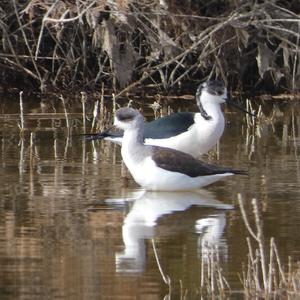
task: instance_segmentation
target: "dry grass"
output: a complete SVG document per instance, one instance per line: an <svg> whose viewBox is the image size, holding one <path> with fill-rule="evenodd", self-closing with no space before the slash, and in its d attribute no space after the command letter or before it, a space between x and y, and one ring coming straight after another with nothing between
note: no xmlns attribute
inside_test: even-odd
<svg viewBox="0 0 300 300"><path fill-rule="evenodd" d="M281 260L274 238L270 238L270 240L266 241L263 230L263 225L260 208L257 200L253 198L252 203L254 219L254 228L251 227L244 206L244 202L240 194L238 200L244 223L250 236L246 238L248 249L247 261L241 268L240 278L243 288L242 290L232 290L228 282L225 277L220 260L218 248L216 245L212 246L206 248L206 253L201 259L201 277L198 291L199 299L230 299L232 295L239 295L244 299L299 299L300 295L300 263L293 263L291 257L289 257L288 264L284 265ZM157 264L163 280L168 287L169 291L168 299L172 299L171 294L174 283L171 279L164 271L159 261L154 242L152 239L153 248ZM183 292L180 299L185 299L189 292L181 286Z"/></svg>
<svg viewBox="0 0 300 300"><path fill-rule="evenodd" d="M270 238L269 242L265 240L263 229L263 224L258 203L256 199L252 200L253 213L255 218L255 230L250 226L241 195L239 195L238 199L244 222L251 237L247 237L248 253L248 259L247 263L244 267L242 272L241 279L244 289L244 293L247 298L251 298L256 297L266 299L293 299L300 296L300 272L299 263L294 265L291 258L289 258L289 262L287 267L284 266L279 255L274 238Z"/></svg>
<svg viewBox="0 0 300 300"><path fill-rule="evenodd" d="M233 87L250 90L254 87L279 87L291 90L300 89L299 42L299 9L297 1L287 1L285 5L280 1L253 1L237 2L232 0L222 1L191 1L184 5L170 1L144 1L122 0L118 1L94 0L43 1L30 0L25 3L12 0L0 4L0 26L2 34L0 45L0 63L2 70L2 78L19 84L34 83L43 91L54 87L85 86L94 87L104 83L106 87L112 88L118 97L134 87L153 86L161 91L167 92L178 87L187 87L202 78L216 77L230 83Z"/></svg>

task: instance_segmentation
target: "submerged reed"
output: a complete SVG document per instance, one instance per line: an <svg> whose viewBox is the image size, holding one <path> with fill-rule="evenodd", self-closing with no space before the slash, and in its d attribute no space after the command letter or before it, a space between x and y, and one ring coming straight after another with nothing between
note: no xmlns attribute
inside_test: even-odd
<svg viewBox="0 0 300 300"><path fill-rule="evenodd" d="M66 107L66 105L63 95L60 95L60 98L62 102L65 116L66 124L66 126L69 132L70 128L68 113Z"/></svg>
<svg viewBox="0 0 300 300"><path fill-rule="evenodd" d="M283 266L274 238L271 237L268 244L264 237L263 228L263 224L258 203L256 199L252 199L252 204L255 223L255 230L251 228L245 209L242 196L239 193L238 200L244 223L251 237L252 238L247 237L246 239L248 247L248 261L242 273L241 279L244 289L244 295L251 298L254 297L260 297L266 299L274 299L279 297L280 299L287 298L291 296L295 296L300 297L300 291L299 287L300 279L300 273L299 264L293 266L289 258L289 265L287 269Z"/></svg>
<svg viewBox="0 0 300 300"><path fill-rule="evenodd" d="M246 237L248 249L247 261L245 265L241 265L242 270L239 276L244 290L232 290L223 272L217 245L213 245L210 247L206 247L206 254L201 256L201 274L198 293L200 299L230 299L234 295L238 295L245 299L299 299L300 295L300 262L293 264L290 256L286 267L282 262L273 236L269 241L265 241L261 213L257 199L252 199L252 204L254 219L254 228L251 227L244 205L243 197L239 194L238 199L243 221L251 237ZM163 269L159 261L155 247L154 240L152 240L153 248L157 264L161 275L169 290L169 299L172 299L171 294L174 283L170 277L164 273ZM185 296L191 291L185 290ZM182 291L183 290L182 281L180 281Z"/></svg>
<svg viewBox="0 0 300 300"><path fill-rule="evenodd" d="M19 96L20 113L20 122L19 127L21 131L21 136L24 130L24 116L23 101L23 91L20 91Z"/></svg>

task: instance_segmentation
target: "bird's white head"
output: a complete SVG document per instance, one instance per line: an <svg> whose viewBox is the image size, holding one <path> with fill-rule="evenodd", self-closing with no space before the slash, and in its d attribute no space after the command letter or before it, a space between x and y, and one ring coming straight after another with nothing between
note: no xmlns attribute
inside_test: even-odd
<svg viewBox="0 0 300 300"><path fill-rule="evenodd" d="M137 110L130 108L125 107L117 110L115 114L114 125L119 128L125 131L127 130L134 129L142 127L143 122L143 118L141 114Z"/></svg>
<svg viewBox="0 0 300 300"><path fill-rule="evenodd" d="M223 82L216 80L210 80L200 84L197 90L196 95L197 104L202 103L202 104L207 103L214 103L221 104L226 102L227 98L227 89L224 84Z"/></svg>
<svg viewBox="0 0 300 300"><path fill-rule="evenodd" d="M210 80L200 84L197 90L196 95L196 100L201 116L207 121L212 119L216 115L220 115L220 104L225 103L227 99L227 89L223 83L223 82L215 80Z"/></svg>

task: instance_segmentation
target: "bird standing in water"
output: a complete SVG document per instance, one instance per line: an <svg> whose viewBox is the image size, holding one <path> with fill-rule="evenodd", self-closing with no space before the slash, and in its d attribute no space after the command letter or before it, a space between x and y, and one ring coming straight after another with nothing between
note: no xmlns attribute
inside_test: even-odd
<svg viewBox="0 0 300 300"><path fill-rule="evenodd" d="M199 85L196 94L196 100L199 112L182 112L176 113L145 123L143 138L144 143L150 145L155 145L175 149L186 153L196 157L206 153L216 145L223 133L225 125L224 115L221 109L221 104L226 102L233 104L228 98L227 89L221 81L214 80L210 80ZM88 135L88 139L103 139L115 142L121 144L123 139L123 131L115 132L109 130L92 135Z"/></svg>
<svg viewBox="0 0 300 300"><path fill-rule="evenodd" d="M210 184L223 178L235 174L247 174L243 171L221 167L203 162L186 153L172 149L163 147L144 144L144 122L143 117L138 111L131 108L121 108L116 111L114 125L124 131L121 153L125 164L136 182L142 187L147 190L154 190L169 191L197 189Z"/></svg>

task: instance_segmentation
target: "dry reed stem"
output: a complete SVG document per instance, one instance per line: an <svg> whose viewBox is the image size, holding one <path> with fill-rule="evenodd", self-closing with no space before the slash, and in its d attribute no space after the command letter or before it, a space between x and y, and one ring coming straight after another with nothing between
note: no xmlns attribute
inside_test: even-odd
<svg viewBox="0 0 300 300"><path fill-rule="evenodd" d="M114 116L117 108L115 107L117 106L116 101L117 97L116 96L113 92L112 94L113 104L113 114Z"/></svg>
<svg viewBox="0 0 300 300"><path fill-rule="evenodd" d="M276 246L274 238L273 237L272 244L274 251L277 263L278 269L279 269L279 273L281 277L281 279L284 285L288 284L287 283L285 274L282 267L281 260L279 256L278 250Z"/></svg>
<svg viewBox="0 0 300 300"><path fill-rule="evenodd" d="M201 268L200 277L201 275L200 282L200 288L202 289L204 286L204 277L205 279L204 272L204 261L203 261L204 259L202 255L201 260Z"/></svg>
<svg viewBox="0 0 300 300"><path fill-rule="evenodd" d="M21 125L20 123L21 134L23 133L24 127L24 116L23 101L23 91L20 91L19 96L20 113L20 117Z"/></svg>
<svg viewBox="0 0 300 300"><path fill-rule="evenodd" d="M274 269L273 262L273 257L274 251L273 246L274 240L273 236L270 240L270 250L269 261L269 265L268 284L268 293L270 294L272 290L272 281Z"/></svg>
<svg viewBox="0 0 300 300"><path fill-rule="evenodd" d="M68 131L68 134L66 138L64 150L64 159L67 159L67 157L69 146L70 140L69 136L70 136Z"/></svg>
<svg viewBox="0 0 300 300"><path fill-rule="evenodd" d="M29 145L30 152L30 156L29 154L30 159L30 163L31 169L33 165L34 151L34 144L35 134L36 133L32 132L30 134L30 147Z"/></svg>
<svg viewBox="0 0 300 300"><path fill-rule="evenodd" d="M26 46L28 51L33 65L38 78L39 78L40 84L40 88L43 92L44 88L44 83L40 74L39 69L34 59L34 58L29 41L28 40L26 34L24 30L23 24L22 24L20 19L19 14L17 7L16 1L14 0L12 2L14 7L16 18L24 40Z"/></svg>
<svg viewBox="0 0 300 300"><path fill-rule="evenodd" d="M217 245L207 246L207 254L201 258L200 285L200 293L202 297L210 295L213 297L217 296L222 297L226 293L226 289L230 290L230 285L224 276L222 270Z"/></svg>
<svg viewBox="0 0 300 300"><path fill-rule="evenodd" d="M86 108L85 106L87 98L87 94L85 92L81 92L81 97L82 109L82 113L83 129L85 135L86 132Z"/></svg>
<svg viewBox="0 0 300 300"><path fill-rule="evenodd" d="M263 225L261 219L260 213L257 202L257 199L252 199L253 212L254 212L257 234L256 234L260 252L260 256L261 266L262 273L264 286L264 290L267 291L268 282L267 277L267 273L266 262L264 244Z"/></svg>
<svg viewBox="0 0 300 300"><path fill-rule="evenodd" d="M104 84L102 83L101 87L101 91L100 106L100 119L103 120L104 118L104 91L105 93L104 88Z"/></svg>
<svg viewBox="0 0 300 300"><path fill-rule="evenodd" d="M68 11L63 14L61 18L58 19L46 17L43 21L45 22L60 23L67 23L76 21L81 19L84 14L92 7L97 3L97 1L93 1L75 17L66 19L64 16L67 15Z"/></svg>
<svg viewBox="0 0 300 300"><path fill-rule="evenodd" d="M296 88L296 75L298 66L299 50L299 43L300 35L298 35L296 43L294 58L294 61L292 75L292 87L294 91ZM300 22L298 22L298 32L300 32Z"/></svg>
<svg viewBox="0 0 300 300"><path fill-rule="evenodd" d="M244 206L243 199L241 194L238 194L238 201L241 211L244 222L248 231L253 238L258 242L258 239L256 235L252 229L249 223L248 219Z"/></svg>
<svg viewBox="0 0 300 300"><path fill-rule="evenodd" d="M38 39L35 55L35 60L37 60L40 46L44 30L45 24L45 20L51 13L56 5L59 1L60 0L56 0L47 11L44 17L43 18L41 27Z"/></svg>
<svg viewBox="0 0 300 300"><path fill-rule="evenodd" d="M39 77L34 74L31 70L27 68L19 62L19 60L15 57L14 57L17 61L17 63L16 63L7 57L6 58L5 56L4 61L13 66L17 67L17 69L20 69L25 72L24 73L28 75L34 79L39 80Z"/></svg>
<svg viewBox="0 0 300 300"><path fill-rule="evenodd" d="M86 164L86 140L84 139L82 139L82 158L83 174L85 174Z"/></svg>
<svg viewBox="0 0 300 300"><path fill-rule="evenodd" d="M24 161L25 161L24 158L24 140L22 137L19 142L20 150L19 167L18 165L19 169L19 175L21 176L25 172Z"/></svg>
<svg viewBox="0 0 300 300"><path fill-rule="evenodd" d="M210 269L210 279L211 289L211 293L215 294L215 271L216 273L215 268L215 262L214 258L215 258L214 254L214 250L213 247L212 247L210 255L211 259L210 264L211 268Z"/></svg>
<svg viewBox="0 0 300 300"><path fill-rule="evenodd" d="M93 115L92 125L91 128L90 132L92 133L94 132L94 128L96 123L97 115L98 117L98 112L99 100L96 100L94 104Z"/></svg>
<svg viewBox="0 0 300 300"><path fill-rule="evenodd" d="M263 225L258 204L256 199L252 199L252 204L256 229L256 233L253 233L246 215L245 214L245 209L243 205L243 200L239 196L239 202L244 222L248 231L257 243L258 247L254 256L250 238L247 238L248 250L248 261L247 272L243 272L243 282L245 293L249 296L260 296L266 298L275 297L283 293L297 295L298 292L295 284L296 276L293 272L291 260L289 256L288 269L288 273L287 278L284 272L275 242L274 237L270 238L269 249L269 264L266 263L266 249L264 244ZM261 291L259 279L262 274L263 288Z"/></svg>
<svg viewBox="0 0 300 300"><path fill-rule="evenodd" d="M242 198L240 194L238 196L238 200L244 222L248 231L258 244L259 248L259 253L260 263L263 280L263 285L265 293L268 291L268 283L267 274L265 254L264 243L264 239L263 235L262 224L258 207L256 199L252 199L253 212L254 214L257 233L255 234L249 224L249 223L244 207ZM253 263L253 257L252 250L249 250L251 256L251 260ZM247 240L249 249L252 249L251 245L249 240ZM255 279L256 287L258 287L258 283L259 284L257 279Z"/></svg>
<svg viewBox="0 0 300 300"><path fill-rule="evenodd" d="M164 282L169 286L170 289L171 287L171 280L169 276L165 274L160 263L156 248L155 241L154 239L151 239L151 241L154 253L158 268L162 277Z"/></svg>
<svg viewBox="0 0 300 300"><path fill-rule="evenodd" d="M105 126L105 109L104 96L105 92L104 88L104 84L102 82L101 88L100 103L99 120L97 125L97 129L101 131L104 130ZM98 108L98 103L97 106Z"/></svg>
<svg viewBox="0 0 300 300"><path fill-rule="evenodd" d="M66 121L66 125L69 133L70 127L69 120L67 111L65 101L63 96L61 95L60 94L60 98L62 102L65 116Z"/></svg>
<svg viewBox="0 0 300 300"><path fill-rule="evenodd" d="M252 271L253 277L255 284L256 290L260 290L261 288L259 280L259 273L257 255L254 257L253 251L250 239L248 236L246 239L248 247L249 262L248 269L248 275L247 277L250 283L249 286L251 287L252 276L251 275L251 269Z"/></svg>
<svg viewBox="0 0 300 300"><path fill-rule="evenodd" d="M55 136L53 144L54 153L54 155L55 161L58 157L57 144L57 139Z"/></svg>

